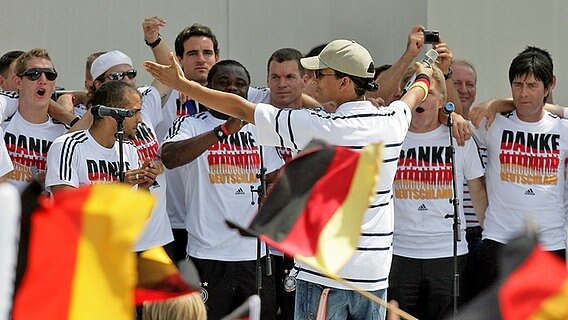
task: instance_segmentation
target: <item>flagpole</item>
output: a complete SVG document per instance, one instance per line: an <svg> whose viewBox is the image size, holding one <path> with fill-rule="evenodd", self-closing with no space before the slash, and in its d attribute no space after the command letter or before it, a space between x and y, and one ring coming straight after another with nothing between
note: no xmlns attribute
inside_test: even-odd
<svg viewBox="0 0 568 320"><path fill-rule="evenodd" d="M404 319L411 320L418 320L417 318L411 315L403 310L392 304L378 297L367 291L361 289L344 279L335 274L328 271L322 268L315 266L310 262L306 260L299 256L295 256L294 258L303 263L321 272L328 277L341 283L360 294L364 297L392 312L393 312L400 316Z"/></svg>

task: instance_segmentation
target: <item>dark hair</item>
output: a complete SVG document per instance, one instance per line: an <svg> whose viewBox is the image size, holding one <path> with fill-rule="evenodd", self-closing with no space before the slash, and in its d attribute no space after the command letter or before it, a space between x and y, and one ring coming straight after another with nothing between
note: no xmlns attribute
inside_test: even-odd
<svg viewBox="0 0 568 320"><path fill-rule="evenodd" d="M553 63L551 55L546 50L531 46L528 46L527 48L516 56L511 63L509 70L509 80L511 85L517 77L533 75L535 79L543 82L545 89L549 89L553 81Z"/></svg>
<svg viewBox="0 0 568 320"><path fill-rule="evenodd" d="M391 68L393 66L390 64L384 64L380 66L375 68L374 81L375 79L376 81L380 74L387 70Z"/></svg>
<svg viewBox="0 0 568 320"><path fill-rule="evenodd" d="M119 81L110 81L104 83L94 92L92 100L92 105L103 105L109 107L122 108L130 102L130 94L141 96L140 92L132 85ZM101 118L94 114L94 119L101 119Z"/></svg>
<svg viewBox="0 0 568 320"><path fill-rule="evenodd" d="M305 56L305 57L309 57L318 56L321 52L327 45L329 43L326 43L319 45L311 49Z"/></svg>
<svg viewBox="0 0 568 320"><path fill-rule="evenodd" d="M372 92L378 91L379 87L377 83L375 82L373 78L367 78L359 77L340 72L334 69L335 73L337 79L342 79L340 78L346 77L350 78L354 84L356 96L364 96L367 91Z"/></svg>
<svg viewBox="0 0 568 320"><path fill-rule="evenodd" d="M291 48L283 48L277 50L273 52L268 61L267 66L267 72L269 72L270 63L273 61L280 63L287 61L296 61L298 65L298 69L302 77L305 73L305 68L301 65L300 60L302 58L302 54L298 50Z"/></svg>
<svg viewBox="0 0 568 320"><path fill-rule="evenodd" d="M0 57L0 74L4 77L6 77L10 66L15 60L23 54L25 53L24 51L16 50L12 51L9 51Z"/></svg>
<svg viewBox="0 0 568 320"><path fill-rule="evenodd" d="M210 84L212 83L212 80L215 75L219 70L220 67L233 66L242 68L244 70L247 77L248 84L250 85L251 78L249 73L247 69L239 62L235 60L225 59L227 60L222 60L213 65L208 74L207 79L207 83Z"/></svg>
<svg viewBox="0 0 568 320"><path fill-rule="evenodd" d="M209 27L196 23L191 26L184 28L178 35L175 40L175 51L177 56L183 57L184 51L184 44L189 38L194 37L204 36L210 38L213 44L214 53L218 55L219 53L218 42L215 35Z"/></svg>

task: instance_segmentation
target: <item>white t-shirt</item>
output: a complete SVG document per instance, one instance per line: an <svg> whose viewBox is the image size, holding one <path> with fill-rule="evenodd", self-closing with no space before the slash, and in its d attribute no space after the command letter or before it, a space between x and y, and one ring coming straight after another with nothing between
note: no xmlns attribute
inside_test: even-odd
<svg viewBox="0 0 568 320"><path fill-rule="evenodd" d="M359 149L371 143L383 142L385 146L384 157L380 172L380 178L376 192L376 196L365 215L362 226L362 233L357 250L352 258L338 275L360 288L368 291L388 288L388 279L392 258L393 220L392 185L396 170L397 162L402 144L409 127L411 114L410 110L404 102L396 101L387 107L377 108L367 101L355 101L341 104L335 113L328 113L322 110L302 109L278 109L268 104L257 104L255 111L255 122L259 135L260 144L287 147L295 150L302 149L313 139L323 140L331 144ZM299 263L299 279L332 287L350 290L352 289L339 282L329 279L317 271Z"/></svg>
<svg viewBox="0 0 568 320"><path fill-rule="evenodd" d="M19 96L17 92L0 90L0 121L2 128L6 128L7 123L3 122L8 118L15 114L18 108L19 102Z"/></svg>
<svg viewBox="0 0 568 320"><path fill-rule="evenodd" d="M138 88L142 95L141 115L142 120L137 129L136 139L131 141L136 147L140 164L149 159L153 166L159 169L159 174L156 178L156 183L149 188L156 201L149 219L143 232L134 247L134 251L141 251L158 246L162 246L174 240L166 208L166 195L167 185L164 172L165 168L158 153L159 144L153 127L162 120L162 115L160 95L158 91L155 87Z"/></svg>
<svg viewBox="0 0 568 320"><path fill-rule="evenodd" d="M13 170L13 166L6 148L5 144L4 139L0 139L0 177L4 176L4 175ZM0 137L4 138L4 134L2 129L0 126Z"/></svg>
<svg viewBox="0 0 568 320"><path fill-rule="evenodd" d="M485 129L485 120L481 122L478 129L471 127L476 138L487 147L488 161L486 172L487 195L489 204L484 223L483 237L502 243L506 243L513 238L524 233L527 220L531 219L537 222L539 240L547 250L557 250L566 248L564 230L565 216L563 202L565 160L568 149L568 121L546 112L545 116L540 121L532 123L521 121L514 112L498 115L488 130Z"/></svg>
<svg viewBox="0 0 568 320"><path fill-rule="evenodd" d="M186 212L183 193L179 191L183 189L183 174L181 168L165 169L165 176L169 190L166 194L167 202L167 213L169 217L171 228L178 229L185 229L185 218ZM162 120L154 126L158 141L162 143L173 123L178 117L186 115L194 114L201 111L201 107L198 102L192 100L182 104L179 99L179 91L173 90L162 109Z"/></svg>
<svg viewBox="0 0 568 320"><path fill-rule="evenodd" d="M257 239L241 236L238 231L227 226L224 220L228 219L245 226L249 225L257 210L257 195L251 191L251 187L256 188L260 184L256 175L260 170L259 145L254 125L247 124L238 132L232 135L226 140L215 143L193 161L181 167L184 177L184 189L176 191L185 195L185 205L188 209L185 221L188 232L188 254L193 257L225 261L244 261L256 259L257 249ZM193 116L186 116L178 118L164 143L186 140L204 133L227 121L213 117L209 112L203 112ZM268 173L277 170L283 163L273 148L263 148L264 163ZM266 254L263 248L262 255Z"/></svg>
<svg viewBox="0 0 568 320"><path fill-rule="evenodd" d="M451 152L448 128L443 125L429 132L423 133L408 132L403 144L397 172L394 182L394 200L395 208L394 239L393 243L395 255L412 258L425 259L445 258L453 256L453 218L445 218L445 216L454 212L453 204L448 201L453 198L453 180L452 175ZM456 183L456 194L461 196L463 192L463 181L470 180L483 176L483 167L477 151L477 146L471 139L466 141L464 147L458 146L454 138ZM459 214L461 222L461 240L458 244L458 255L467 254L467 244L465 238L465 220L460 198Z"/></svg>
<svg viewBox="0 0 568 320"><path fill-rule="evenodd" d="M100 183L109 183L119 181L119 150L118 141L115 143L113 148L107 148L100 145L91 135L88 130L83 130L66 134L56 139L53 143L48 153L47 165L46 188L50 192L52 186L59 185L65 185L76 187L87 184ZM137 151L132 142L125 140L123 146L124 172L131 169L138 168L139 165Z"/></svg>
<svg viewBox="0 0 568 320"><path fill-rule="evenodd" d="M171 227L175 229L185 229L185 218L186 214L185 201L183 193L175 191L183 188L185 178L181 169L179 168L169 169L165 172L168 188L173 192L167 192L167 210L170 221ZM192 100L181 103L179 99L179 91L173 90L162 110L162 121L155 125L155 129L159 142L162 143L173 123L178 117L188 115L193 115L200 112L207 111L196 101ZM260 89L259 88L249 87L248 96L249 101L254 102L265 102L269 97L270 90L264 88Z"/></svg>
<svg viewBox="0 0 568 320"><path fill-rule="evenodd" d="M67 126L49 117L46 122L39 124L29 122L23 118L18 111L12 117L5 121L4 136L5 144L13 164L14 168L9 177L9 182L16 186L21 193L33 178L39 179L41 181L46 172L46 163L48 151L54 140L62 135L68 130Z"/></svg>

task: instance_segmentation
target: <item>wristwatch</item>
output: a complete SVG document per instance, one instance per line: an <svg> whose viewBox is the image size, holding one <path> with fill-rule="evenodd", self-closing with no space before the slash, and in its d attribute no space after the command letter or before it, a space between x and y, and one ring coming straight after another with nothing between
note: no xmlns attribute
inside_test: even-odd
<svg viewBox="0 0 568 320"><path fill-rule="evenodd" d="M448 68L448 73L446 74L444 74L444 79L446 80L451 79L453 74L453 70L450 68Z"/></svg>
<svg viewBox="0 0 568 320"><path fill-rule="evenodd" d="M217 126L213 128L213 131L216 137L220 140L224 139L226 136L226 135L223 131L221 127L222 126Z"/></svg>
<svg viewBox="0 0 568 320"><path fill-rule="evenodd" d="M158 37L154 42L150 43L149 42L145 40L146 45L150 47L150 48L154 48L159 45L162 39L161 35L159 34L158 33Z"/></svg>

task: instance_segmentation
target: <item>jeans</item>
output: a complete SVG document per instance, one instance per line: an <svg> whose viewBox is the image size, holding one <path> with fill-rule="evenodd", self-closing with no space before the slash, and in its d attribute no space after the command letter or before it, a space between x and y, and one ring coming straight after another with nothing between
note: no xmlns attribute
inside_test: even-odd
<svg viewBox="0 0 568 320"><path fill-rule="evenodd" d="M326 316L325 320L342 320L346 319L355 320L372 320L377 319L384 320L386 315L386 310L375 303L364 297L355 291L331 288L328 296ZM295 319L310 320L316 319L320 297L325 287L318 284L297 280L295 307ZM369 292L382 299L386 299L386 289Z"/></svg>

